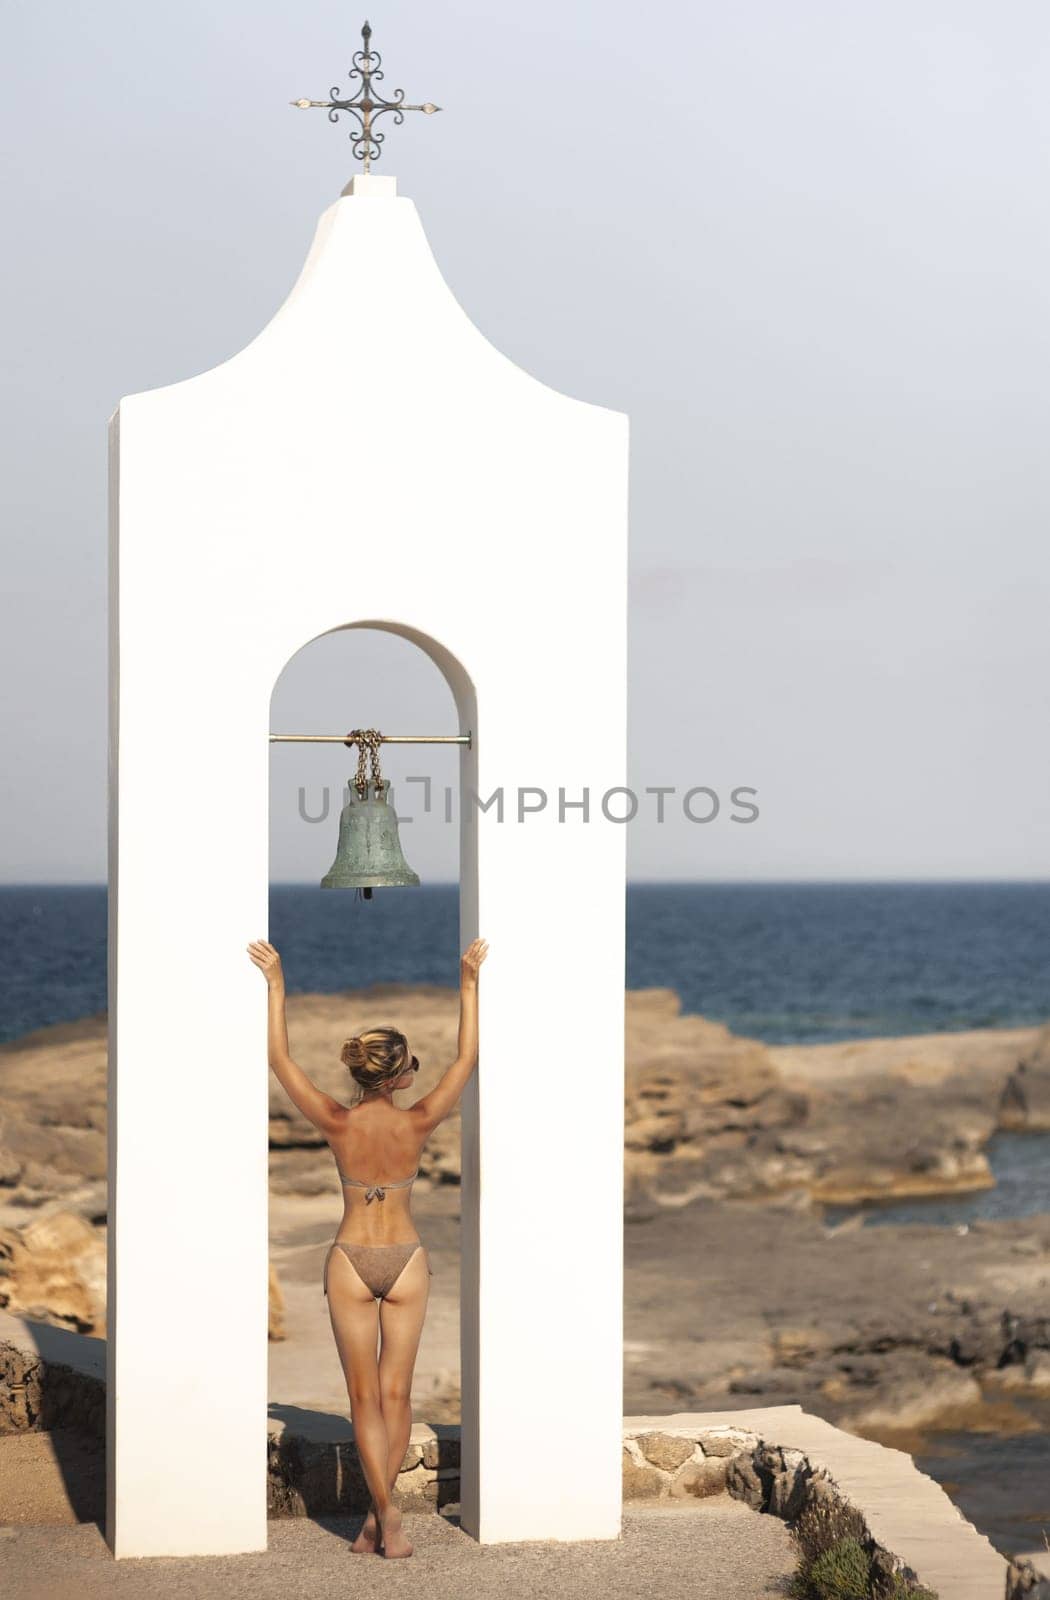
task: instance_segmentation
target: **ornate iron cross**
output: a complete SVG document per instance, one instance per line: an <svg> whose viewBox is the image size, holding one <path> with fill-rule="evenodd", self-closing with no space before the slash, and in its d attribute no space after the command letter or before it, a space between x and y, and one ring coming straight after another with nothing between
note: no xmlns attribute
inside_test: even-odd
<svg viewBox="0 0 1050 1600"><path fill-rule="evenodd" d="M372 126L376 117L387 111L394 111L394 124L401 125L404 111L414 109L429 114L439 111L441 107L429 102L418 105L405 105L403 89L396 90L394 100L386 100L373 87L373 79L383 79L380 54L370 50L369 43L372 31L367 20L362 29L364 48L354 53L350 79L361 78L361 86L355 95L346 99L340 98L338 86L332 87L328 101L302 99L289 103L298 108L326 107L330 122L338 122L339 112L346 111L353 115L359 123L360 131L350 135L355 158L363 160L365 173L369 172L371 161L379 158L385 134Z"/></svg>

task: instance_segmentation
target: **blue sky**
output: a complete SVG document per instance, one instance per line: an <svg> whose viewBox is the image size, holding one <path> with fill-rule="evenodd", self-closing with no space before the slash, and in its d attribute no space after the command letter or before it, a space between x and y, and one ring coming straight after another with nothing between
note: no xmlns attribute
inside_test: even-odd
<svg viewBox="0 0 1050 1600"><path fill-rule="evenodd" d="M675 802L663 826L645 806L628 833L632 877L1046 877L1050 860L1050 540L1050 405L1050 20L1041 5L760 0L735 7L608 4L488 8L414 1L368 11L390 87L444 109L392 127L379 163L415 202L448 285L488 339L548 385L631 414L630 784L713 787L724 807L711 824L690 823ZM114 0L92 7L23 3L7 8L5 342L11 373L0 432L5 500L2 880L101 880L106 870L106 420L120 396L202 372L244 346L275 312L297 275L318 217L355 168L345 129L287 104L343 85L364 17L327 1L151 7ZM448 731L452 705L436 672L399 639L356 632L319 641L290 664L274 696L274 728L378 726L390 731ZM298 788L313 802L344 778L345 754L303 750L273 753L274 877L311 879L326 867L334 830L300 820ZM426 877L455 876L456 828L416 818L410 859ZM451 752L390 754L391 777L452 777ZM729 792L757 788L761 817L749 827L729 823Z"/></svg>

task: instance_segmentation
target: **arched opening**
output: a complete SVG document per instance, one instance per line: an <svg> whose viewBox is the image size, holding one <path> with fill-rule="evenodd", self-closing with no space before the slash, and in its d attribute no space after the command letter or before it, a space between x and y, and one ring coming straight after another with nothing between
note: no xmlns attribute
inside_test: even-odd
<svg viewBox="0 0 1050 1600"><path fill-rule="evenodd" d="M357 767L358 749L338 743L271 743L269 938L283 956L291 1053L313 1080L338 1099L350 1099L339 1051L346 1035L389 1022L404 1029L420 1061L417 1087L398 1096L402 1105L425 1093L455 1055L459 953L477 934L477 812L466 799L476 792L477 713L474 685L464 666L435 638L388 619L360 619L315 636L288 658L270 695L270 734L340 734L359 727L402 736L471 734L471 744L383 744L380 756L406 859L422 880L418 887L377 888L371 899L319 885L335 854L340 810ZM291 1430L351 1438L346 1388L321 1287L322 1260L340 1219L342 1203L333 1158L321 1134L299 1114L271 1073L269 1083L270 1200L268 1249L280 1296L271 1300L269 1416ZM435 1131L422 1156L411 1203L433 1263L434 1279L411 1392L416 1422L462 1423L461 1382L470 1383L476 1368L463 1344L475 1253L476 1079L453 1117Z"/></svg>

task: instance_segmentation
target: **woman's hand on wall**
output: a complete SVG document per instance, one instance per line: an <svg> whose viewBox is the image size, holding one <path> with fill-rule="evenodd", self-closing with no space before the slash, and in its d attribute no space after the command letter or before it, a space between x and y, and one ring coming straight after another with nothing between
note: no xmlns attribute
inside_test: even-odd
<svg viewBox="0 0 1050 1600"><path fill-rule="evenodd" d="M461 959L461 987L473 987L477 985L480 967L486 956L488 951L487 941L481 938L476 938L468 947Z"/></svg>
<svg viewBox="0 0 1050 1600"><path fill-rule="evenodd" d="M252 941L247 947L248 954L256 966L263 972L269 987L283 986L284 978L280 955L276 949L266 941Z"/></svg>

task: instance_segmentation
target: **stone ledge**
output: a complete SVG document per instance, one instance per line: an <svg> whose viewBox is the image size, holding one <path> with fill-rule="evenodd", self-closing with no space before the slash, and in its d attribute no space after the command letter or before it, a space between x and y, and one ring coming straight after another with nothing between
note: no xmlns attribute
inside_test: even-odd
<svg viewBox="0 0 1050 1600"><path fill-rule="evenodd" d="M335 1513L363 1513L369 1505L369 1493L359 1464L352 1425L346 1416L285 1408L286 1415L271 1415L268 1421L268 1517L313 1516ZM405 1510L433 1509L459 1501L460 1425L415 1423L395 1489Z"/></svg>
<svg viewBox="0 0 1050 1600"><path fill-rule="evenodd" d="M33 1430L44 1431L59 1427L73 1427L104 1440L106 1423L106 1341L0 1311L0 1434Z"/></svg>

